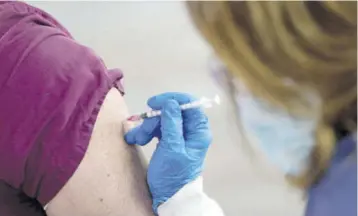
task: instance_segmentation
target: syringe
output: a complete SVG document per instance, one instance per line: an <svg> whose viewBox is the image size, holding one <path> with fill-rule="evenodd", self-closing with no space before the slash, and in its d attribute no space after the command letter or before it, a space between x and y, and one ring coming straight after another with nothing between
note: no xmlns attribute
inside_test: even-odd
<svg viewBox="0 0 358 216"><path fill-rule="evenodd" d="M219 105L220 103L220 97L217 95L215 95L215 97L211 99L209 98L203 97L198 100L185 104L180 105L181 110L185 110L190 109L201 107L205 108L209 108L213 106L215 104ZM137 121L142 120L148 118L155 117L161 115L161 111L159 110L150 110L152 111L145 112L137 115L133 115L126 119L129 121Z"/></svg>

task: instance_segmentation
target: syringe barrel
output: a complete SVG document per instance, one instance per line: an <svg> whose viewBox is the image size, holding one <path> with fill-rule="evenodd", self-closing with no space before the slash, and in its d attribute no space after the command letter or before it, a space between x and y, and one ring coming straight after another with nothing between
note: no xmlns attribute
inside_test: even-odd
<svg viewBox="0 0 358 216"><path fill-rule="evenodd" d="M211 107L211 106L215 100L211 100L206 98L204 98L185 104L180 105L180 110L185 110L189 109L202 107L206 108ZM161 111L159 110L153 110L146 112L141 115L143 119L145 118L149 118L161 115Z"/></svg>
<svg viewBox="0 0 358 216"><path fill-rule="evenodd" d="M191 109L193 108L197 108L204 104L200 101L195 101L190 103L180 105L180 109L183 110ZM145 117L149 118L152 117L153 117L161 115L161 111L159 110L153 110L149 111L145 113Z"/></svg>

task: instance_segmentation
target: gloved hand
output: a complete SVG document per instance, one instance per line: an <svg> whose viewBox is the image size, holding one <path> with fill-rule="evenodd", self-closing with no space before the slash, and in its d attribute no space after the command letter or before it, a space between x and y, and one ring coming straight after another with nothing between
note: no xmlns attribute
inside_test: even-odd
<svg viewBox="0 0 358 216"><path fill-rule="evenodd" d="M165 93L148 99L148 106L153 109L162 111L161 116L145 119L141 125L131 130L125 135L125 139L128 144L135 144L144 145L148 143L155 137L159 138L159 142L151 158L148 169L147 180L153 200L153 209L156 214L157 209L160 204L165 202L177 192L185 185L194 180L201 174L204 160L209 146L212 140L212 136L209 127L207 117L201 109L197 108L181 111L179 105L196 100L192 96L181 93Z"/></svg>

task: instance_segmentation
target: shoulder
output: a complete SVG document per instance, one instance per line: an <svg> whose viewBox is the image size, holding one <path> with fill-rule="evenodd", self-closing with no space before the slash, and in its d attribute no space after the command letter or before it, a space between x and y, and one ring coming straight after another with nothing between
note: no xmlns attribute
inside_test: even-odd
<svg viewBox="0 0 358 216"><path fill-rule="evenodd" d="M308 216L334 216L338 215L353 216L357 215L357 210L356 206L357 200L357 160L356 147L357 143L355 137L350 136L340 140L337 144L337 148L330 167L325 176L318 184L312 187L309 193L309 199L306 214Z"/></svg>

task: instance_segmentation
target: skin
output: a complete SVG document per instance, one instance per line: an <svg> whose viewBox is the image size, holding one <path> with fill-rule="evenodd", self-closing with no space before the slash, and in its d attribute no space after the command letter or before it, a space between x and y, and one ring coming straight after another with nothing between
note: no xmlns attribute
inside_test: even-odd
<svg viewBox="0 0 358 216"><path fill-rule="evenodd" d="M69 215L78 216L125 216L129 215L144 216L148 216L153 215L151 207L151 201L146 182L146 166L142 156L136 147L127 145L123 139L123 127L122 122L128 115L128 111L124 100L120 93L113 88L107 95L103 105L98 116L88 149L83 160L74 174L67 183L48 205L46 211L49 216L65 216Z"/></svg>

